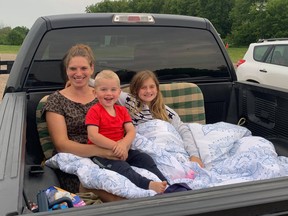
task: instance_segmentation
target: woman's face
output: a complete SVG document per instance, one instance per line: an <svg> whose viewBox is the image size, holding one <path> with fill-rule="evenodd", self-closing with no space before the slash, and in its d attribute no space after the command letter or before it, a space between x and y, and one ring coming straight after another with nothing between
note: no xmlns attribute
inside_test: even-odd
<svg viewBox="0 0 288 216"><path fill-rule="evenodd" d="M147 78L149 79L145 80L139 90L138 95L138 96L142 102L146 103L148 106L157 96L157 94L158 92L156 84L152 78Z"/></svg>
<svg viewBox="0 0 288 216"><path fill-rule="evenodd" d="M88 61L85 57L79 56L77 56L70 59L66 72L67 72L68 81L69 80L71 84L71 86L77 87L81 87L87 85L89 81L89 79L93 73L94 71L94 66L91 67Z"/></svg>

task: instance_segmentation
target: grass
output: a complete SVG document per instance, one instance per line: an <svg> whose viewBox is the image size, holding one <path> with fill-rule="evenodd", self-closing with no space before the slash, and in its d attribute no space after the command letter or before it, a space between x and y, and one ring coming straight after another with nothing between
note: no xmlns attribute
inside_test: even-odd
<svg viewBox="0 0 288 216"><path fill-rule="evenodd" d="M231 47L230 49L230 46L227 50L228 53L230 57L232 62L234 63L238 63L236 62L240 59L242 59L248 48L249 47L243 47L235 48Z"/></svg>
<svg viewBox="0 0 288 216"><path fill-rule="evenodd" d="M17 54L21 46L4 45L0 45L0 53L5 54Z"/></svg>
<svg viewBox="0 0 288 216"><path fill-rule="evenodd" d="M227 50L228 53L233 63L237 63L238 60L242 58L247 50L247 47L238 47L240 48L229 47ZM21 46L16 46L4 45L0 45L0 53L4 54L17 54Z"/></svg>

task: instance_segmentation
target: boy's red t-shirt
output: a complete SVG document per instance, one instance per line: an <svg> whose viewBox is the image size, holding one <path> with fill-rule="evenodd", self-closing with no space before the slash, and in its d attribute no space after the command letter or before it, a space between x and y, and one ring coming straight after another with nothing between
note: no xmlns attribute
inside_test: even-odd
<svg viewBox="0 0 288 216"><path fill-rule="evenodd" d="M116 115L115 116L111 116L100 103L97 103L88 110L86 117L85 124L86 126L91 125L97 126L99 129L99 133L108 138L112 140L117 141L123 138L125 133L124 126L125 123L132 122L132 120L127 110L124 106L122 106L115 104L114 107ZM91 144L91 140L88 140L88 143Z"/></svg>

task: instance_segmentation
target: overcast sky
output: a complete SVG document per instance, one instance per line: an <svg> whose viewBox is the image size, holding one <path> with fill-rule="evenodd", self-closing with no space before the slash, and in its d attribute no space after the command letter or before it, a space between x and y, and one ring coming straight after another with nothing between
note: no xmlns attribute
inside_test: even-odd
<svg viewBox="0 0 288 216"><path fill-rule="evenodd" d="M0 28L10 26L8 27L14 28L17 26L24 26L30 29L38 17L48 15L58 14L81 13L85 13L85 8L90 5L95 4L103 0L0 0Z"/></svg>

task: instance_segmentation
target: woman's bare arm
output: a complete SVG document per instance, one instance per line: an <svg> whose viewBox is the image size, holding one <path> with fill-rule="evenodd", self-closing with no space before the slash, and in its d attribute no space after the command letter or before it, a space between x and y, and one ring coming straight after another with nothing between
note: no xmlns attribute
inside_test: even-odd
<svg viewBox="0 0 288 216"><path fill-rule="evenodd" d="M47 111L46 114L46 120L49 132L49 133L57 151L60 152L71 153L77 155L77 156L86 157L98 156L111 159L116 159L112 151L107 149L101 148L95 145L91 145L81 144L77 142L70 140L69 140L67 132L66 122L65 121L64 116L61 115L56 113Z"/></svg>

